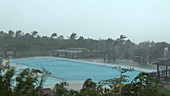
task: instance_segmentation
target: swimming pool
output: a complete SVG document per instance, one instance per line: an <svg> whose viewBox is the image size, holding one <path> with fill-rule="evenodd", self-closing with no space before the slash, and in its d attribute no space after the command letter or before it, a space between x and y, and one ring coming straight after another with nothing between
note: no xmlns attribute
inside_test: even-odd
<svg viewBox="0 0 170 96"><path fill-rule="evenodd" d="M67 59L52 57L33 57L35 58L20 59L14 60L10 60L11 64L13 64L16 66L24 68L36 69L40 69L41 71L41 67L45 67L44 68L52 73L51 75L55 77L58 77L64 79L68 82L78 82L82 83L88 78L92 78L93 81L99 81L117 77L121 75L120 74L117 70L115 70L111 68L115 66L113 65L106 64L100 63L94 63L81 61L75 60ZM47 77L47 79L45 83L47 85L53 85L61 81L61 80L51 77ZM136 70L132 72L127 72L126 75L130 76L129 81L129 82L141 72L142 71Z"/></svg>

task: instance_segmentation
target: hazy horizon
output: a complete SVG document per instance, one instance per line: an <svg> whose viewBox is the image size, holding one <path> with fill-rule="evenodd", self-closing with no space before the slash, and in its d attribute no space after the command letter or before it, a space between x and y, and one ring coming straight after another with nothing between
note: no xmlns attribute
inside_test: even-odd
<svg viewBox="0 0 170 96"><path fill-rule="evenodd" d="M91 38L96 39L100 38L104 39L111 38L116 39L121 35L125 35L133 42L137 43L145 41L151 41L160 42L164 41L170 43L170 39L168 35L170 35L170 11L169 13L170 7L170 1L168 0L108 0L51 0L1 0L0 3L0 30L5 31L12 30L16 31L17 30L21 30L27 33L27 32L38 31L40 35L46 35L50 36L52 33L56 33L59 35L64 35L65 37L70 36L71 33L75 32L78 36L82 36Z"/></svg>

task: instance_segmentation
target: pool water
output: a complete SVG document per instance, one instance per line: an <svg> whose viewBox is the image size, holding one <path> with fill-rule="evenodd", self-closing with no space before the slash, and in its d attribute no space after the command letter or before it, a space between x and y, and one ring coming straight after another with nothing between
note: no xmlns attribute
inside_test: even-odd
<svg viewBox="0 0 170 96"><path fill-rule="evenodd" d="M68 82L77 82L81 83L85 81L88 78L92 78L93 81L99 81L119 77L120 75L120 73L116 70L115 70L111 68L115 66L102 63L94 63L81 61L75 60L67 59L52 57L33 57L35 58L20 59L14 60L10 60L11 64L25 68L36 69L40 69L41 71L41 66L52 73L51 76L54 76L52 77L48 77L47 78L45 84L48 85L53 85L59 82L61 82L61 80L54 78L52 78L55 77L61 78L67 81ZM136 70L132 72L127 72L126 75L130 76L129 81L129 82L138 75L141 71L137 70Z"/></svg>

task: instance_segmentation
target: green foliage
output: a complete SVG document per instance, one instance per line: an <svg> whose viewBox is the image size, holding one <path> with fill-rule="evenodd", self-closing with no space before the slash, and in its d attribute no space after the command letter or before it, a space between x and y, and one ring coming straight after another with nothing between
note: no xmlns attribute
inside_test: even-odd
<svg viewBox="0 0 170 96"><path fill-rule="evenodd" d="M95 81L94 83L90 77L89 79L87 79L84 83L81 91L90 90L95 90L96 88L97 87Z"/></svg>
<svg viewBox="0 0 170 96"><path fill-rule="evenodd" d="M15 69L11 68L7 69L5 68L1 68L0 71L1 75L0 73L0 96L46 96L41 93L42 85L39 83L41 82L43 77L42 76L41 80L38 79L38 76L34 75L32 75L37 73L38 72L42 72L38 70L32 70L26 69L22 71L15 71Z"/></svg>
<svg viewBox="0 0 170 96"><path fill-rule="evenodd" d="M166 96L162 93L161 92L158 85L159 81L150 76L149 74L143 72L141 73L135 78L134 79L131 83L124 86L121 93L121 96Z"/></svg>
<svg viewBox="0 0 170 96"><path fill-rule="evenodd" d="M69 83L63 82L59 84L56 84L55 86L56 94L60 96L68 96L69 95L69 91L64 87L69 85L67 84Z"/></svg>
<svg viewBox="0 0 170 96"><path fill-rule="evenodd" d="M106 94L110 93L108 94L114 94L118 93L118 95L121 91L122 82L127 82L128 81L127 78L128 77L130 76L124 75L124 73L134 71L134 69L132 68L127 69L129 68L122 68L119 66L114 66L116 67L111 68L116 70L120 73L120 77L119 78L115 78L106 80L103 80L99 82L100 88L100 90L102 87L106 87L105 88L101 90L104 90L103 92L106 92L104 94L108 93Z"/></svg>
<svg viewBox="0 0 170 96"><path fill-rule="evenodd" d="M66 82L62 82L57 84L56 84L54 89L55 89L57 96L80 96L80 93L77 91L73 90L69 90L66 88L64 87L70 85Z"/></svg>

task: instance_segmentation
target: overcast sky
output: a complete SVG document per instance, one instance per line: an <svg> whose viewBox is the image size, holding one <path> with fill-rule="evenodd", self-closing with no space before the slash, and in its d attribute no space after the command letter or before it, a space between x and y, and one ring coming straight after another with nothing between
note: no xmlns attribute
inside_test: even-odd
<svg viewBox="0 0 170 96"><path fill-rule="evenodd" d="M0 0L0 30L6 31L11 30L21 30L25 32L31 32L35 30L39 32L40 35L46 35L50 36L54 32L60 35L69 36L73 32L77 33L78 36L82 36L96 39L101 38L103 39L110 38L116 39L122 34L127 36L131 41L138 43L144 41L165 41L170 43L170 0Z"/></svg>

